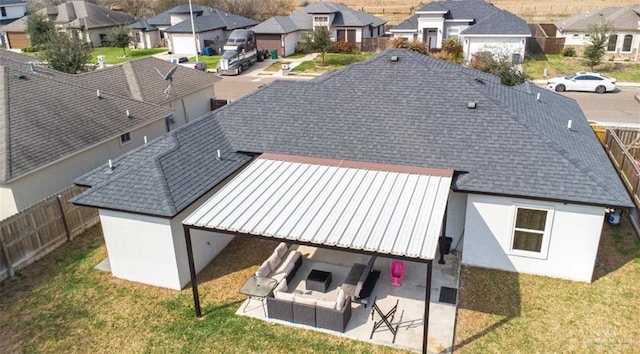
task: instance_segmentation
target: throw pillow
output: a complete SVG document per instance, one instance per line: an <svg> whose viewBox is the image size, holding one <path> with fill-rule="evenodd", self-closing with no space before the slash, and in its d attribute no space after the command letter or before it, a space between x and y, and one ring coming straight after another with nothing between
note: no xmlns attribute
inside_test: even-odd
<svg viewBox="0 0 640 354"><path fill-rule="evenodd" d="M274 297L277 299L285 301L294 301L295 295L292 293L291 293L280 291L276 292L274 292Z"/></svg>
<svg viewBox="0 0 640 354"><path fill-rule="evenodd" d="M288 291L287 281L286 278L280 281L274 290L274 292L278 292L280 291L284 292Z"/></svg>
<svg viewBox="0 0 640 354"><path fill-rule="evenodd" d="M314 298L301 295L298 295L294 297L294 302L308 305L316 305L317 300Z"/></svg>
<svg viewBox="0 0 640 354"><path fill-rule="evenodd" d="M258 269L255 274L256 276L267 277L271 271L271 268L268 262L269 261L264 261L263 263Z"/></svg>
<svg viewBox="0 0 640 354"><path fill-rule="evenodd" d="M285 242L281 242L275 249L275 251L281 259L287 253L288 249L287 245Z"/></svg>
<svg viewBox="0 0 640 354"><path fill-rule="evenodd" d="M274 252L267 260L269 263L271 270L276 270L281 261L281 259L275 251Z"/></svg>
<svg viewBox="0 0 640 354"><path fill-rule="evenodd" d="M336 302L331 300L317 300L316 304L319 308L320 307L331 309L335 309L336 307Z"/></svg>
<svg viewBox="0 0 640 354"><path fill-rule="evenodd" d="M338 292L338 293L336 301L336 308L338 311L342 311L345 301L345 294L343 289L341 287Z"/></svg>

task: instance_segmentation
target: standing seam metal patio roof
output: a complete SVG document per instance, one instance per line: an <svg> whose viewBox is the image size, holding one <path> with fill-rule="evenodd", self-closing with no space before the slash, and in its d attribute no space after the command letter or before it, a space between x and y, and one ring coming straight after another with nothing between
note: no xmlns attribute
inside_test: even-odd
<svg viewBox="0 0 640 354"><path fill-rule="evenodd" d="M429 260L434 258L450 188L453 171L436 169L279 155L263 154L244 169L219 191L183 221L184 225L233 232L335 247Z"/></svg>

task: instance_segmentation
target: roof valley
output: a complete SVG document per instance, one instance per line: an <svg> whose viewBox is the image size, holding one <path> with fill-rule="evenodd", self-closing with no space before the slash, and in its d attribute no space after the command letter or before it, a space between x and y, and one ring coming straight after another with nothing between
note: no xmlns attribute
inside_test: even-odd
<svg viewBox="0 0 640 354"><path fill-rule="evenodd" d="M131 94L134 99L140 101L144 101L141 89L138 82L136 74L130 62L126 62L123 66L124 75L126 79Z"/></svg>

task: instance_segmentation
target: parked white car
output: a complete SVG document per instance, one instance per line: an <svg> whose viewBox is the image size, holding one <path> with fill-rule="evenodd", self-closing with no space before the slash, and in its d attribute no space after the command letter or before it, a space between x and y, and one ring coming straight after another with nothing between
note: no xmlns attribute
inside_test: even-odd
<svg viewBox="0 0 640 354"><path fill-rule="evenodd" d="M547 81L547 87L558 92L569 91L585 91L601 93L609 92L615 90L616 80L598 73L590 72L580 72L564 77L558 77L552 78Z"/></svg>

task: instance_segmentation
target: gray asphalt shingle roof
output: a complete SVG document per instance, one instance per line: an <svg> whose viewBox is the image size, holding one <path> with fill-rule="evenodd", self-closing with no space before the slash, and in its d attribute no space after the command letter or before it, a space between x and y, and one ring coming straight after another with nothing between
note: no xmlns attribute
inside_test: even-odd
<svg viewBox="0 0 640 354"><path fill-rule="evenodd" d="M74 27L88 29L106 27L111 27L130 24L136 22L136 17L123 12L114 11L86 1L73 0L54 6L41 9L37 13L47 16L48 14L51 21L57 24L65 24ZM26 19L30 16L26 16L3 27L3 31L11 31L24 32L26 29Z"/></svg>
<svg viewBox="0 0 640 354"><path fill-rule="evenodd" d="M210 13L202 15L203 16L194 17L194 24L195 32L197 33L220 29L230 30L252 26L257 24L259 22L245 17L224 12L217 9L211 9ZM172 33L192 33L191 22L186 20L166 29L165 32Z"/></svg>
<svg viewBox="0 0 640 354"><path fill-rule="evenodd" d="M164 60L152 57L146 57L98 70L71 76L69 80L87 88L95 89L156 104L163 104L189 94L209 87L213 88L214 84L221 80L218 76L178 65L173 77L172 87L168 96L163 93L168 84L158 72L165 74L176 65Z"/></svg>
<svg viewBox="0 0 640 354"><path fill-rule="evenodd" d="M74 198L73 203L101 208L122 210L165 217L174 216L250 161L251 156L233 151L215 119L199 119L166 134L114 160L112 173L106 165L76 179L77 184L92 186L90 190ZM217 159L217 149L221 150L221 160Z"/></svg>
<svg viewBox="0 0 640 354"><path fill-rule="evenodd" d="M637 32L639 27L640 15L640 4L623 7L607 7L589 13L585 13L571 16L555 23L557 27L565 31L576 31L580 32L587 31L592 24L598 23L604 21L608 21L613 27L614 31L632 31Z"/></svg>
<svg viewBox="0 0 640 354"><path fill-rule="evenodd" d="M223 151L257 153L265 152L456 170L454 189L468 192L485 193L609 206L633 206L625 189L577 103L573 100L529 84L513 87L503 86L495 76L404 50L391 49L363 63L355 64L309 81L277 81L199 119L197 127L183 126L180 131L186 141L195 146L206 145L205 151L183 149L179 158L172 156L173 166L194 189L205 190L212 187L207 176L219 172L193 168L201 158L210 158L219 144L210 144L208 136L222 133L229 143ZM133 168L124 170L128 177L121 180L114 174L108 181L114 186L103 190L104 167L79 179L78 183L95 186L78 199L80 204L153 214L146 197L137 197L139 184L151 173ZM140 149L122 158L122 162L134 167L139 161L154 160L153 155L168 158L173 152L160 153L149 147ZM169 195L169 200L154 200L152 204L162 205L198 198L193 193L185 198L186 188ZM167 173L167 183L171 186L176 175ZM467 102L476 102L477 109L467 109ZM567 120L573 120L573 130L567 129ZM398 63L388 60L393 55L400 57ZM116 202L123 199L128 201L120 208ZM145 185L142 190L155 191ZM111 204L104 202L105 198L112 200Z"/></svg>
<svg viewBox="0 0 640 354"><path fill-rule="evenodd" d="M3 77L0 82L6 93L0 117L0 130L5 132L0 138L0 166L0 182L7 182L13 180L58 160L80 152L85 149L109 139L116 139L122 134L171 115L172 109L138 101L106 92L101 92L101 98L97 98L95 90L73 84L68 80L71 75L56 72L36 66L36 71L32 72L25 63L26 58L21 60L16 56L11 60L12 55L3 52L0 58L0 73ZM129 110L131 117L127 117L125 110Z"/></svg>
<svg viewBox="0 0 640 354"><path fill-rule="evenodd" d="M444 17L447 20L468 20L474 23L469 27L460 33L464 35L532 35L526 21L507 11L497 8L491 4L481 0L448 0L428 3L415 12L417 13L391 29L391 31L414 30L418 30L418 19L421 15L418 12L445 12Z"/></svg>
<svg viewBox="0 0 640 354"><path fill-rule="evenodd" d="M312 22L313 14L334 14L331 26L336 27L356 27L371 26L376 27L382 25L387 22L382 19L362 11L356 11L344 5L331 2L314 2L301 9L296 11L287 17L279 16L273 17L264 21L253 28L256 33L263 34L280 34L289 33L300 30L311 30L313 27Z"/></svg>

